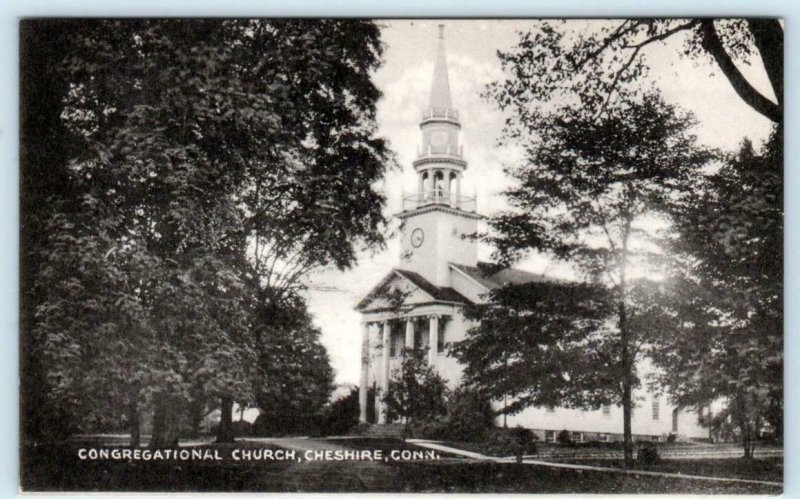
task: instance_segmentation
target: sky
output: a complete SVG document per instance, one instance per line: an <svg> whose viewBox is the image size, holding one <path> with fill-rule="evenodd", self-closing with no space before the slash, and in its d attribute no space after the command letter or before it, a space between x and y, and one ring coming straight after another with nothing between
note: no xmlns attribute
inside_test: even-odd
<svg viewBox="0 0 800 499"><path fill-rule="evenodd" d="M503 77L497 51L510 49L519 38L518 32L528 30L536 20L404 20L379 21L385 49L383 66L374 73L374 81L383 94L378 106L379 134L387 139L396 156L398 168L390 170L378 187L388 198L383 214L392 219L386 249L360 254L357 265L344 272L333 269L322 270L311 277L307 300L316 325L323 331L321 341L328 351L339 383L357 384L359 378L361 333L360 318L354 307L399 261L398 221L392 216L399 212L402 195L415 192L415 176L411 163L421 142L419 122L429 96L439 24L445 24L445 40L452 100L460 115L462 125L461 140L468 166L463 179L462 192L468 196L476 195L478 212L490 216L506 206L501 192L510 184L503 172L504 167L520 160L520 152L513 146L498 146L505 115L480 96L487 83ZM771 123L742 102L711 62L679 58L677 54L683 42L677 38L649 48L646 57L652 69L650 77L667 100L695 113L698 120L696 132L700 143L725 150L735 150L745 136L758 145L769 135ZM569 277L571 271L568 266L535 256L520 265L527 270L555 277ZM771 95L766 75L755 65L739 67L751 83L766 95ZM492 248L480 246L478 259L489 260ZM588 21L574 20L567 24L568 28L583 29Z"/></svg>

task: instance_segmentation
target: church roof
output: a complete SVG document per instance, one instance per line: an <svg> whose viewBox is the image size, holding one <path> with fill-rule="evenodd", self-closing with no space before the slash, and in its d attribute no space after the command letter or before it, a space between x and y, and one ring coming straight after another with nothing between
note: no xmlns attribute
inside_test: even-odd
<svg viewBox="0 0 800 499"><path fill-rule="evenodd" d="M408 279L414 284L430 295L436 300L461 303L469 303L469 300L457 292L453 288L447 287L438 287L428 281L417 273L405 270L396 269L395 271Z"/></svg>
<svg viewBox="0 0 800 499"><path fill-rule="evenodd" d="M488 264L484 267L478 266L470 266L451 263L450 265L468 276L490 290L498 288L509 284L513 285L522 284L533 282L558 282L558 280L543 275L512 268L508 268L495 272L486 269L491 268Z"/></svg>
<svg viewBox="0 0 800 499"><path fill-rule="evenodd" d="M371 303L384 293L391 280L397 276L406 280L429 296L433 302L466 303L471 303L468 299L450 287L440 287L433 284L417 273L411 271L398 269L393 269L386 277L367 294L367 296L358 303L355 308L357 310L363 310L368 307Z"/></svg>
<svg viewBox="0 0 800 499"><path fill-rule="evenodd" d="M431 91L429 103L429 107L436 110L453 109L453 105L451 100L447 66L444 43L443 25L439 25L439 37Z"/></svg>

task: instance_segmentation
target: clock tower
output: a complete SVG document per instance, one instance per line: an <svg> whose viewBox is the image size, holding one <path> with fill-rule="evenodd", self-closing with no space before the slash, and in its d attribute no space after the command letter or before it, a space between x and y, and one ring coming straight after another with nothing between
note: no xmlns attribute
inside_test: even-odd
<svg viewBox="0 0 800 499"><path fill-rule="evenodd" d="M437 52L429 103L423 113L420 125L422 137L422 146L417 158L412 163L418 179L416 194L403 198L403 211L397 215L403 222L401 232L401 258L400 269L415 272L438 287L451 287L449 263L473 266L477 265L477 243L467 237L477 231L477 221L483 217L475 212L476 204L475 199L463 196L461 191L462 177L467 168L459 138L461 124L458 111L454 108L451 100L447 65L444 44L444 26L440 24Z"/></svg>

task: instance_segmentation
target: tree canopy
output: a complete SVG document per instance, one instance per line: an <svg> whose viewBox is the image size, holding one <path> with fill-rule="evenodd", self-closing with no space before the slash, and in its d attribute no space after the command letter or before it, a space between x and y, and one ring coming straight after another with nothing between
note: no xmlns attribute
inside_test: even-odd
<svg viewBox="0 0 800 499"><path fill-rule="evenodd" d="M664 372L661 383L668 387L679 404L691 406L703 405L715 400L726 400L747 447L748 435L755 436L757 421L767 419L779 436L782 426L783 350L783 244L782 137L777 129L761 151L756 152L748 141L715 172L697 179L684 194L684 202L674 205L674 227L668 244L675 261L671 267L673 323L668 335L660 337L653 356Z"/></svg>
<svg viewBox="0 0 800 499"><path fill-rule="evenodd" d="M597 115L614 100L627 93L637 93L649 70L646 55L649 48L666 40L679 40L675 56L712 61L745 104L774 123L782 122L783 111L783 27L777 19L654 19L639 18L614 21L591 21L587 30L579 33L564 28L566 21L542 21L521 35L519 43L509 51L499 53L503 68L514 77L493 83L488 92L502 108L513 111L511 120L528 121L550 103L573 102L589 115ZM737 63L756 65L763 69L768 78L773 95L765 95L753 86L737 67Z"/></svg>
<svg viewBox="0 0 800 499"><path fill-rule="evenodd" d="M506 170L517 182L505 192L512 209L491 219L488 239L497 249L496 260L507 265L534 251L571 263L589 288L578 286L532 285L519 290L495 293L501 303L476 310L478 319L501 322L478 327L461 348L466 360L479 361L467 370L495 368L500 375L512 369L529 374L539 368L548 373L499 384L517 398L510 406L514 411L531 404L563 403L596 406L605 401L619 401L623 407L626 464L632 463L631 430L632 391L638 384L637 357L660 321L650 298L657 295L658 282L642 278L642 269L658 268L664 256L657 248L653 232L644 229L643 221L659 213L666 214L675 194L711 160L711 153L698 145L692 131L695 118L652 93L613 101L596 117L568 105L525 122L525 115L517 138L527 153L523 162ZM510 328L504 334L517 336L515 344L523 350L504 353L504 347L480 348L493 329ZM575 361L573 372L563 372L562 361ZM568 303L555 302L546 295L562 296ZM483 355L493 363L485 367L480 364Z"/></svg>
<svg viewBox="0 0 800 499"><path fill-rule="evenodd" d="M139 408L155 407L156 445L171 445L176 435L178 407L199 397L222 396L251 401L258 349L253 330L262 297L298 293L301 276L319 265L351 266L357 248L382 245L383 197L373 186L391 159L384 140L376 135L375 104L380 94L369 78L382 57L378 27L369 21L171 20L26 21L22 26L22 178L23 346L27 360L24 382L34 386L43 380L42 402L27 406L30 412L62 411L77 427L91 428L95 419L107 417L137 425ZM129 408L122 418L108 409Z"/></svg>

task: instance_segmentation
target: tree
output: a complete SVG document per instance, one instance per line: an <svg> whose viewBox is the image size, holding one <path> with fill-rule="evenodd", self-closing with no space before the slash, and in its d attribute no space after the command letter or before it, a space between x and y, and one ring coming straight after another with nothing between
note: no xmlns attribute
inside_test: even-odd
<svg viewBox="0 0 800 499"><path fill-rule="evenodd" d="M285 234L290 246L271 251L290 269L292 254L299 254L303 271L321 264L350 265L358 247L381 244L382 196L371 188L383 172L388 154L383 140L375 137L374 108L379 94L368 78L380 61L379 31L373 23L357 21L255 21L119 20L115 21L48 21L27 26L28 54L49 54L47 68L35 63L25 71L26 78L44 78L47 83L24 83L23 140L23 197L32 214L23 216L23 247L24 281L35 285L25 293L23 345L34 359L27 371L46 380L47 407L80 400L87 403L69 414L81 426L92 418L83 411L101 414L116 394L132 394L129 408L152 407L156 418L154 445L174 444L180 405L212 396L227 401L252 399L256 350L251 328L258 295L264 289L290 289L268 279L279 266L274 259L268 272L253 263L253 238L258 256L259 234ZM80 361L98 351L99 345L110 354L104 366ZM273 197L256 202L249 198L258 180L266 183L260 194ZM269 203L281 206L281 218L262 216ZM99 382L89 386L81 380L92 371ZM60 141L48 143L53 123ZM48 176L65 179L62 186L49 182ZM79 315L89 302L94 309Z"/></svg>
<svg viewBox="0 0 800 499"><path fill-rule="evenodd" d="M698 147L691 131L694 121L690 115L666 103L654 92L639 99L618 100L595 118L571 107L560 108L543 119L528 122L523 114L517 136L528 153L523 163L506 171L518 182L506 193L513 210L491 219L488 240L496 246L499 262L509 263L534 250L571 263L589 284L606 288L612 306L614 322L599 330L602 334L602 350L609 353L609 387L613 387L623 407L626 466L633 463L631 429L632 391L638 382L636 367L637 356L655 324L650 303L638 303L642 292L658 285L633 276L636 269L657 263L662 257L653 246L653 236L640 226L643 218L665 210L678 186L688 181L710 158L709 152ZM567 391L581 384L563 381L551 387L544 385L539 389ZM551 318L556 324L562 319L557 312Z"/></svg>
<svg viewBox="0 0 800 499"><path fill-rule="evenodd" d="M468 331L465 339L453 345L452 352L465 366L464 383L495 400L510 399L501 410L500 414L514 414L529 406L553 406L561 404L576 407L596 407L618 401L618 377L614 372L617 356L616 343L608 340L604 333L609 316L613 314L613 304L605 286L563 282L535 282L498 288L490 292L486 302L469 306L465 311L465 316L479 324Z"/></svg>
<svg viewBox="0 0 800 499"><path fill-rule="evenodd" d="M648 70L645 54L648 48L666 40L683 38L682 52L675 55L712 60L744 103L773 122L781 123L783 114L783 27L777 19L629 19L619 21L590 24L588 32L577 35L560 28L565 22L542 21L521 35L518 45L509 51L498 53L504 68L515 77L491 85L488 94L497 100L502 108L509 108L524 121L534 117L533 108L559 102L578 102L587 115L597 115L619 96L632 91L641 84ZM735 62L760 65L767 75L775 98L763 94L753 87L736 67Z"/></svg>
<svg viewBox="0 0 800 499"><path fill-rule="evenodd" d="M427 362L426 349L413 349L403 348L401 367L393 371L388 386L388 393L381 394L383 402L386 406L388 421L400 419L405 423L404 430L404 441L408 436L412 424L431 419L446 414L446 407L445 403L447 388L445 381Z"/></svg>
<svg viewBox="0 0 800 499"><path fill-rule="evenodd" d="M665 372L662 381L680 404L698 407L716 400L728 401L726 411L738 428L745 448L745 457L752 457L752 447L763 419L779 430L782 426L783 319L782 290L783 262L782 134L778 128L758 154L746 140L737 155L727 159L719 169L687 186L680 203L673 206L674 228L668 245L676 260L672 267L674 323L668 336L660 337L653 356Z"/></svg>
<svg viewBox="0 0 800 499"><path fill-rule="evenodd" d="M279 303L269 300L260 304L254 327L258 341L258 375L255 391L255 400L262 413L263 419L261 426L262 430L269 430L269 434L302 433L311 428L328 401L333 388L334 373L327 352L320 342L321 331L314 326L302 300L297 297L290 297Z"/></svg>

